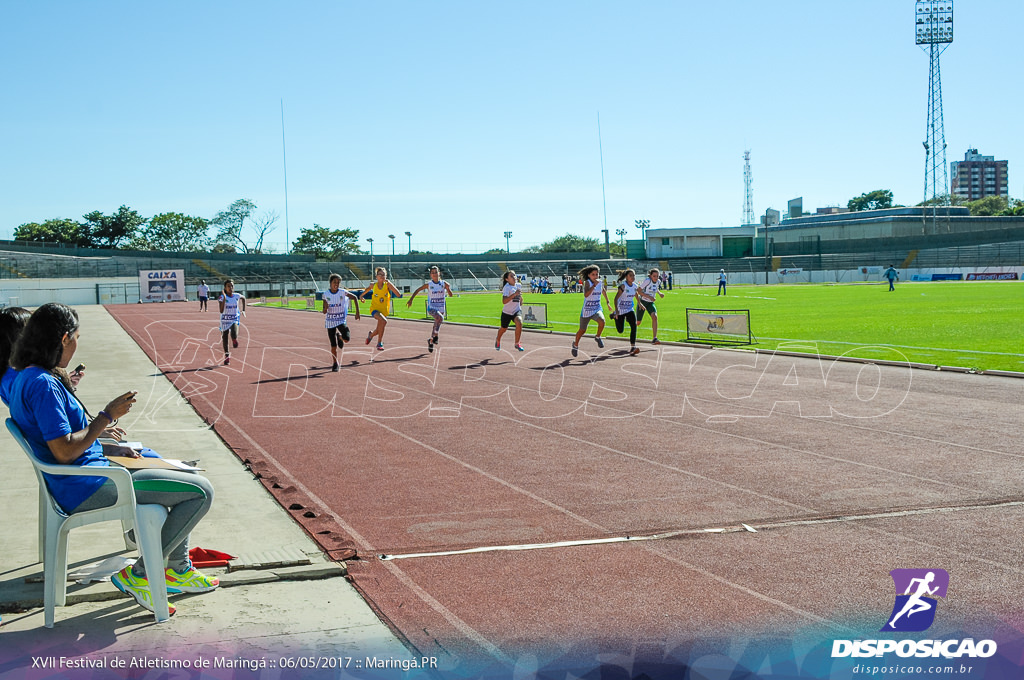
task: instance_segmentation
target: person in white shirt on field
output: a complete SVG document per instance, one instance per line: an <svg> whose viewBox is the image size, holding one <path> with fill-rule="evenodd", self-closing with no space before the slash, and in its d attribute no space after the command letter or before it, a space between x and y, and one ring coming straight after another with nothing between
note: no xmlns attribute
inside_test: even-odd
<svg viewBox="0 0 1024 680"><path fill-rule="evenodd" d="M197 294L200 304L200 311L208 311L207 303L209 298L209 287L203 279L197 289Z"/></svg>

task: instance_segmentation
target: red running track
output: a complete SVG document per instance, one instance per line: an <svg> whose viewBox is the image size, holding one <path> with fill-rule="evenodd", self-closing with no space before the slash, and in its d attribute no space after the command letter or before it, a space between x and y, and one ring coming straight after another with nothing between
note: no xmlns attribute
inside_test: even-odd
<svg viewBox="0 0 1024 680"><path fill-rule="evenodd" d="M332 373L321 315L277 309L250 309L230 366L222 366L216 315L177 305L125 305L108 310L292 515L335 559L348 559L352 581L383 618L423 654L509 663L526 651L542 659L579 649L667 648L698 639L801 635L813 640L873 636L884 622L894 602L890 569L939 567L951 573L951 593L932 632L969 627L1007 633L1024 630L1021 521L1024 517L1023 380L662 345L626 358L625 344L612 339L603 352L585 338L579 358L571 359L563 334L525 333L526 353L494 351L494 329L444 325L437 352L427 353L428 324L395 320L389 326L383 353L362 343L371 321L354 321L339 373ZM547 546L530 550L500 549L525 544Z"/></svg>

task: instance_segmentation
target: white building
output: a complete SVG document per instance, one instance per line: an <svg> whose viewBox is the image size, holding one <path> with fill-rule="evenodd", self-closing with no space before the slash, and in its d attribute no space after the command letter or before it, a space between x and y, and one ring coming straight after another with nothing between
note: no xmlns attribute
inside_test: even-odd
<svg viewBox="0 0 1024 680"><path fill-rule="evenodd" d="M752 225L738 227L659 229L648 229L646 233L648 259L657 260L702 257L744 257L753 255L753 241L757 228Z"/></svg>

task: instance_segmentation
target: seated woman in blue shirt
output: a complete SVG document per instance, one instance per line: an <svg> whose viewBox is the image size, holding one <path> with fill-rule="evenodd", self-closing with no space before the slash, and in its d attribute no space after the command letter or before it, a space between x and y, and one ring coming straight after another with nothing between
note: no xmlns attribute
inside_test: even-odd
<svg viewBox="0 0 1024 680"><path fill-rule="evenodd" d="M37 458L44 463L83 466L109 466L98 437L119 418L127 414L135 402L135 392L127 392L114 399L90 421L80 403L55 375L55 371L67 368L77 348L80 335L78 316L72 308L58 303L47 303L33 313L17 341L10 364L18 373L8 393L11 416L20 427ZM208 511L213 501L213 489L208 480L198 474L174 470L146 469L132 472L137 502L141 504L160 504L170 509L162 533L163 552L166 563L164 574L168 592L206 592L217 587L220 583L193 568L188 557L190 532ZM46 475L48 489L61 508L70 513L106 507L116 502L117 496L113 482L102 477ZM110 578L117 588L133 596L140 605L152 611L146 567L141 560ZM121 447L117 454L139 455Z"/></svg>

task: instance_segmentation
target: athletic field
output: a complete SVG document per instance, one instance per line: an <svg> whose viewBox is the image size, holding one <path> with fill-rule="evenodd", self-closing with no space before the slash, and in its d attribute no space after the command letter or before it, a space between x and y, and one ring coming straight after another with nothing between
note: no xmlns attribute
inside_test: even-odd
<svg viewBox="0 0 1024 680"><path fill-rule="evenodd" d="M434 656L452 678L598 677L591 669L617 663L629 671L600 677L649 678L707 678L843 678L896 661L941 669L928 677L1020 678L1022 672L1024 509L1020 408L1024 379L664 345L642 345L639 356L626 356L622 341L582 341L579 357L570 357L567 336L529 331L519 353L508 343L495 352L493 327L445 324L433 352L427 346L429 323L394 319L380 351L363 342L373 320L349 320L353 340L342 349L335 374L321 315L255 307L243 321L230 365L223 365L217 314L189 305L115 305L107 308L170 382L156 384L143 414L159 426L159 404L183 397L326 553L347 563L349 577L377 613L419 656ZM836 642L908 636L878 632L896 613L894 570L928 571L950 577L926 639L993 641L999 653L979 659L866 659L832 656ZM733 290L732 302L788 295L824 298L831 288ZM904 286L889 296L909 306L925 291L983 290L982 286ZM481 319L498 308L493 294L451 299L453 313L479 304ZM246 509L219 505L204 522L239 521ZM884 288L846 286L838 294L886 299ZM676 290L666 297L681 309L690 300L707 290ZM566 306L560 313L571 319L580 296L548 296ZM335 606L326 588L319 609Z"/></svg>
<svg viewBox="0 0 1024 680"><path fill-rule="evenodd" d="M685 341L685 309L749 310L756 347L865 358L907 360L911 362L985 370L1024 371L1024 284L1017 282L969 282L899 283L891 294L886 283L749 286L729 286L727 297L716 296L716 286L677 287L658 300L660 340ZM501 304L499 293L467 293L448 300L448 321L497 326ZM526 294L524 304L546 303L551 331L575 331L582 300L581 294ZM395 318L424 318L424 295L420 293L410 310L402 299L395 301ZM650 321L645 318L638 334L643 341L652 339ZM307 298L290 298L289 307L307 309ZM615 336L614 327L610 322L604 335ZM268 299L269 305L281 306L280 299Z"/></svg>

